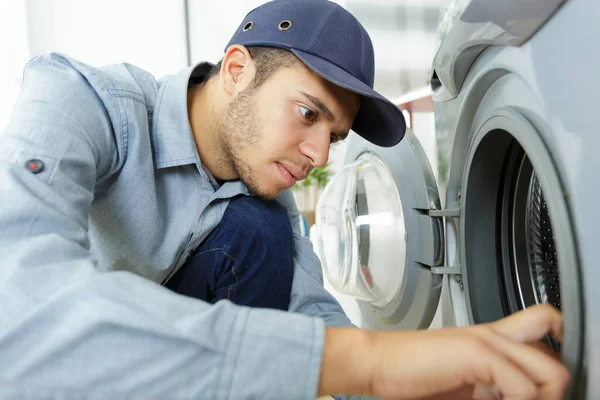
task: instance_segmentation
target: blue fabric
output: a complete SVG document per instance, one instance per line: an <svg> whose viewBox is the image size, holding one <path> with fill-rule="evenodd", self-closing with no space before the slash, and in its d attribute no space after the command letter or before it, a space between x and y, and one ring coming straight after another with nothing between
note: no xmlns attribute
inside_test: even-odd
<svg viewBox="0 0 600 400"><path fill-rule="evenodd" d="M157 81L149 73L125 63L96 69L66 56L51 54L35 58L25 67L23 87L8 126L0 136L0 378L0 398L211 398L312 399L316 396L326 325L351 325L340 306L324 288L321 267L309 240L299 235L299 214L290 190L280 194L276 200L285 207L293 230L293 279L288 312L239 306L225 300L213 304L177 294L161 285L183 265L220 222L231 198L249 195L242 182L228 182L220 187L200 161L187 119L187 86L193 67ZM34 174L26 164L34 158L45 164L42 171Z"/></svg>
<svg viewBox="0 0 600 400"><path fill-rule="evenodd" d="M289 306L293 275L293 233L286 209L277 202L253 197L242 196L231 200L220 223L196 250L191 257L169 281L166 286L175 292L213 303L225 299L240 305L287 310Z"/></svg>

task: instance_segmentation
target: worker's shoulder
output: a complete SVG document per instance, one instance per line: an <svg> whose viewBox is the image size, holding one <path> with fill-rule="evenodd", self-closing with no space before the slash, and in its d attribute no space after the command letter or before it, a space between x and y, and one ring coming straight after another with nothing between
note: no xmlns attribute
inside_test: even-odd
<svg viewBox="0 0 600 400"><path fill-rule="evenodd" d="M26 65L24 75L24 84L27 84L28 75L41 71L52 74L55 79L51 79L54 90L70 91L75 88L85 91L85 87L105 100L110 97L126 97L136 101L151 105L154 103L158 86L156 79L148 72L138 67L125 63L97 66L93 66L64 54L54 52L40 55L34 58Z"/></svg>

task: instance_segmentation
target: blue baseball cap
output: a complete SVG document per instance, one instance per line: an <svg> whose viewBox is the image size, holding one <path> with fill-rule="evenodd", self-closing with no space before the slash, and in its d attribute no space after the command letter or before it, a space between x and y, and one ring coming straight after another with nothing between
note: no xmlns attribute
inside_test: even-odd
<svg viewBox="0 0 600 400"><path fill-rule="evenodd" d="M325 0L273 0L258 7L248 13L226 47L236 44L247 46L267 46L287 49L293 53L313 71L331 83L361 95L360 108L353 123L352 130L374 144L384 147L393 147L403 138L406 127L404 116L398 107L374 90L374 52L371 40L365 29L354 16L338 4Z"/></svg>

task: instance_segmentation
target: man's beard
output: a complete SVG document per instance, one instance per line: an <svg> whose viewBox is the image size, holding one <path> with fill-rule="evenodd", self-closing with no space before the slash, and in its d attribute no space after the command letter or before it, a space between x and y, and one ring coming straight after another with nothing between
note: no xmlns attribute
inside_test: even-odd
<svg viewBox="0 0 600 400"><path fill-rule="evenodd" d="M260 151L261 149L259 125L253 102L257 87L248 87L237 95L231 102L226 116L217 127L217 135L223 156L219 162L225 163L227 167L233 169L239 178L247 187L252 194L265 199L273 199L277 194L260 188L257 179L257 173L246 161L244 154L250 155L254 151Z"/></svg>

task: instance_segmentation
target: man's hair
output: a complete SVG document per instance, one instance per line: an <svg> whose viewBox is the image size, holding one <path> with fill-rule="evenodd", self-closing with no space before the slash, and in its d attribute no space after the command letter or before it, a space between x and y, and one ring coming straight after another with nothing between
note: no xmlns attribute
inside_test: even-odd
<svg viewBox="0 0 600 400"><path fill-rule="evenodd" d="M301 62L293 53L288 50L276 47L256 46L248 46L247 49L255 63L256 68L256 72L251 84L251 88L259 88L274 72L283 67L287 68L292 67ZM222 63L222 59L214 66L208 74L207 80L219 74Z"/></svg>

